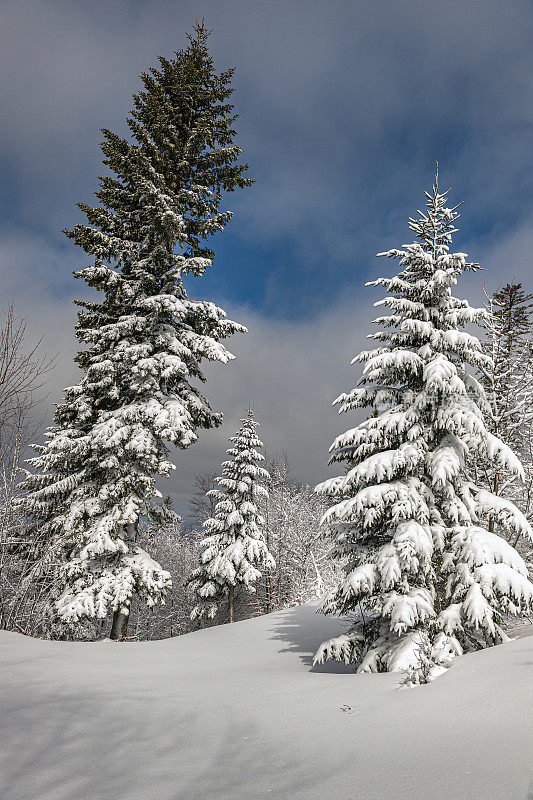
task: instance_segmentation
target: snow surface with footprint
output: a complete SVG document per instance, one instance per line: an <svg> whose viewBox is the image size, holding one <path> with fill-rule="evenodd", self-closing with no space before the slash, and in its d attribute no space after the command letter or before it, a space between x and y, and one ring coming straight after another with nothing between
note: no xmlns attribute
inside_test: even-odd
<svg viewBox="0 0 533 800"><path fill-rule="evenodd" d="M14 633L0 632L0 680L2 699L2 725L0 797L5 800L283 800L523 800L533 793L533 635L455 660L451 669L430 685L400 690L401 674L355 675L352 668L334 663L312 668L312 655L320 643L345 629L341 620L317 615L312 604L233 624L217 627L158 642L122 643L68 643L36 640Z"/></svg>

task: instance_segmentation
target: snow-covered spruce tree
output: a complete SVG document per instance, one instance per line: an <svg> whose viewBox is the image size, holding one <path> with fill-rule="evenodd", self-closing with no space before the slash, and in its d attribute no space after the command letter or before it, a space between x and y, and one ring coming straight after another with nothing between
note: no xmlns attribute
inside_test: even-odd
<svg viewBox="0 0 533 800"><path fill-rule="evenodd" d="M487 462L480 465L479 478L494 493L513 500L520 509L530 518L533 486L533 342L532 295L525 292L521 284L513 281L504 285L490 296L485 288L487 314L482 323L485 334L481 345L491 358L490 362L480 368L479 377L485 390L491 413L487 418L487 424L491 432L511 447L519 457L524 469L524 477ZM489 519L489 530L494 530L495 520ZM513 545L518 540L513 536Z"/></svg>
<svg viewBox="0 0 533 800"><path fill-rule="evenodd" d="M204 529L207 534L202 543L201 565L192 573L189 582L198 597L198 603L191 614L191 619L212 618L216 615L220 603L228 597L228 622L234 622L235 592L236 587L242 586L251 593L255 592L254 582L261 576L260 568L274 569L275 563L266 545L263 531L264 521L259 509L261 502L269 495L263 483L269 480L269 473L259 464L265 459L259 449L263 446L256 433L257 422L250 408L237 434L228 440L234 444L226 452L232 458L222 463L222 476L216 479L218 487L209 491L216 502L214 516L204 521Z"/></svg>
<svg viewBox="0 0 533 800"><path fill-rule="evenodd" d="M85 618L102 618L114 611L112 638L123 637L133 594L139 595L149 606L163 601L171 577L135 543L139 518L160 518L162 507L155 477L168 475L174 467L169 460L169 444L186 449L197 440L197 428L212 428L222 421L191 381L202 380L201 359L226 362L233 357L219 340L245 328L226 319L224 311L210 302L190 300L182 282L186 274L203 275L214 257L205 240L225 227L233 214L220 208L222 194L252 182L242 176L248 166L237 163L242 151L234 142L232 106L228 102L232 69L217 75L207 48L208 30L198 24L186 47L171 59L159 58L159 67L141 76L144 89L134 97L134 108L128 121L131 141L104 129L103 155L112 175L100 178L97 207L79 204L88 221L65 233L94 260L92 265L74 274L103 295L100 301L81 302L76 333L83 347L75 358L83 374L78 384L65 390L46 443L31 462L37 473L25 482L30 514L52 542L51 561L60 564L60 591L54 606L61 621L72 626Z"/></svg>
<svg viewBox="0 0 533 800"><path fill-rule="evenodd" d="M358 671L395 671L419 667L417 652L429 635L435 664L447 663L450 657L466 649L476 649L506 639L499 623L504 612L517 613L531 606L533 591L523 559L505 540L488 530L488 520L493 517L504 527L531 538L532 532L526 519L513 504L476 485L472 480L473 464L485 459L519 473L522 468L510 449L486 429L483 412L488 411L483 389L470 372L489 362L477 339L460 327L479 321L485 312L452 295L452 288L464 271L477 269L462 253L449 253L458 208L446 208L446 193L439 193L437 177L432 192L427 194L426 211L408 223L416 235L415 243L380 254L399 261L400 272L392 279L380 278L369 285L386 287L387 296L375 305L388 307L392 313L375 320L383 329L369 337L381 343L378 348L355 357L354 361L367 362L357 388L337 399L342 413L362 407L377 407L381 412L338 437L332 446L331 461L348 463L346 474L321 483L316 489L335 500L322 519L335 535L334 555L346 561L345 578L323 604L324 613L355 613L357 622L347 633L322 644L314 659L319 662L331 658L358 663Z"/></svg>

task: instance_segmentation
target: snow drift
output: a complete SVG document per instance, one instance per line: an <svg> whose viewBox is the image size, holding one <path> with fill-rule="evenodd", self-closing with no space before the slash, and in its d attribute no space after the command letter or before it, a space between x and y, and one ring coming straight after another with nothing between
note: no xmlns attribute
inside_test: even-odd
<svg viewBox="0 0 533 800"><path fill-rule="evenodd" d="M525 800L533 773L533 636L456 659L451 669L434 683L412 689L399 689L401 674L355 675L350 667L334 663L312 668L312 656L320 642L344 630L345 622L316 615L310 605L158 642L132 643L67 643L36 640L13 633L0 632L0 676L3 697L0 795L3 800L259 800L323 800L450 800Z"/></svg>

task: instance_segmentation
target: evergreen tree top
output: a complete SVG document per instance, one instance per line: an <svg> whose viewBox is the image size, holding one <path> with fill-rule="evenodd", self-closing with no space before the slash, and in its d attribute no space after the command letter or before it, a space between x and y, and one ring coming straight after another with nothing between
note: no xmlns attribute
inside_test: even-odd
<svg viewBox="0 0 533 800"><path fill-rule="evenodd" d="M115 175L99 177L100 188L95 194L100 203L95 209L84 203L78 203L92 227L78 225L64 232L87 252L105 260L128 263L128 250L124 243L139 241L139 197L145 209L159 212L156 228L152 214L150 229L141 225L143 239L159 234L164 248L173 250L177 242L185 257L196 260L183 264L183 271L201 274L215 254L203 241L224 228L232 216L231 211L219 211L223 193L253 184L253 179L244 177L249 165L238 163L243 150L234 143L236 132L233 126L238 117L228 99L234 91L230 84L234 69L217 73L207 47L209 32L203 22L195 25L186 48L176 51L173 60L158 56L159 68L152 68L140 76L144 89L133 96L133 109L127 121L132 141L104 128L101 146L105 163Z"/></svg>
<svg viewBox="0 0 533 800"><path fill-rule="evenodd" d="M232 456L231 460L223 461L222 466L223 475L230 478L229 484L224 478L216 478L218 484L231 492L246 493L251 490L266 497L267 493L266 487L255 485L255 479L259 478L265 481L269 480L269 472L263 468L258 466L256 462L262 462L266 459L260 451L264 444L259 438L255 429L260 425L254 418L254 409L249 408L245 417L241 418L241 426L235 435L231 436L228 440L234 445L226 450L227 455ZM238 475L245 474L255 477L248 486L245 479L245 484L234 484L233 479ZM214 489L209 492L214 497L218 497L222 494L219 489Z"/></svg>
<svg viewBox="0 0 533 800"><path fill-rule="evenodd" d="M256 433L256 428L259 427L259 423L254 418L254 412L252 408L249 408L245 417L241 418L240 422L242 423L240 428L235 435L229 437L229 441L238 444L247 439L252 438L257 442L256 446L262 447L263 443L259 439ZM265 458L260 454L259 454L260 458Z"/></svg>
<svg viewBox="0 0 533 800"><path fill-rule="evenodd" d="M492 312L501 330L502 337L512 336L516 339L530 334L532 329L531 314L533 307L533 294L528 292L524 291L522 284L513 280L498 288L492 296Z"/></svg>
<svg viewBox="0 0 533 800"><path fill-rule="evenodd" d="M392 248L377 255L398 259L401 270L393 279L381 278L367 283L368 286L386 286L389 291L395 291L411 299L418 297L419 301L429 304L431 297L443 294L450 294L451 286L457 282L457 276L466 271L474 271L480 269L479 263L466 261L467 255L461 252L449 253L453 236L458 230L454 223L460 215L456 212L462 203L452 207L447 207L447 196L450 190L440 193L438 182L438 163L431 193L425 190L426 204L426 211L418 210L418 218L409 217L409 227L416 235L416 242L404 245L402 249ZM466 301L458 301L464 306Z"/></svg>
<svg viewBox="0 0 533 800"><path fill-rule="evenodd" d="M432 192L425 191L427 212L418 211L419 219L409 218L409 227L416 235L426 252L429 252L436 258L447 253L452 242L452 237L458 230L455 226L455 221L461 215L456 212L462 202L451 208L446 206L447 196L451 189L439 193L438 176L438 164L437 162Z"/></svg>

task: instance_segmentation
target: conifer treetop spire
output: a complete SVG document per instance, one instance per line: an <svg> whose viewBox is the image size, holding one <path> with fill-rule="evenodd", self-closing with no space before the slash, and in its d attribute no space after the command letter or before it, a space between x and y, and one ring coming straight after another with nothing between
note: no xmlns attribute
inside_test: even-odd
<svg viewBox="0 0 533 800"><path fill-rule="evenodd" d="M454 225L455 220L461 215L456 212L462 202L451 208L446 208L447 196L450 189L440 194L438 183L438 162L436 162L436 171L433 186L431 192L425 191L427 212L418 211L419 219L409 218L409 227L414 232L426 251L431 252L434 258L447 253L452 242L452 237L458 230Z"/></svg>

